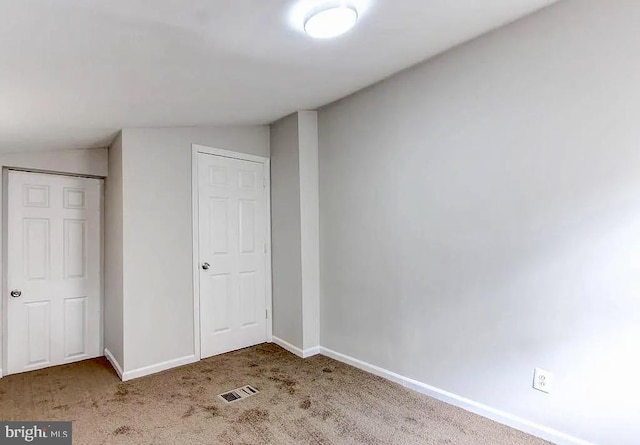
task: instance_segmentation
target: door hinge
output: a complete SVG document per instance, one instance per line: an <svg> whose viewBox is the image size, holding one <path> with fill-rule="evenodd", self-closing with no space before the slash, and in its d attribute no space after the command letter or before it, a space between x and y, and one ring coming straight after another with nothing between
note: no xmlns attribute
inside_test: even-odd
<svg viewBox="0 0 640 445"><path fill-rule="evenodd" d="M263 179L263 188L267 189L266 188L267 184L267 180L265 176Z"/></svg>
<svg viewBox="0 0 640 445"><path fill-rule="evenodd" d="M265 310L265 318L268 319L268 310Z"/></svg>

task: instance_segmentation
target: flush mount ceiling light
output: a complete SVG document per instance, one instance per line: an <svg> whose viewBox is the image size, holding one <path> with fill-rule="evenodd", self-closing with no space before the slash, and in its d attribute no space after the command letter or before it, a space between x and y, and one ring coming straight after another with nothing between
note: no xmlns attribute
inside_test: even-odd
<svg viewBox="0 0 640 445"><path fill-rule="evenodd" d="M304 24L304 30L310 37L321 39L336 37L345 33L351 29L356 23L358 18L358 14L356 9L352 7L343 5L326 8L315 12L307 18Z"/></svg>

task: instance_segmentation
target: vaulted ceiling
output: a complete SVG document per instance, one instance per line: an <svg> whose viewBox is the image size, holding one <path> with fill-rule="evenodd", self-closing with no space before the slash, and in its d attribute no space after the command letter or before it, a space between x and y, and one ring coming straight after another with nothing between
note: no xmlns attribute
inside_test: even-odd
<svg viewBox="0 0 640 445"><path fill-rule="evenodd" d="M332 40L312 40L300 30L305 8L321 0L113 0L0 0L0 151L11 151L107 146L116 131L126 127L186 126L266 124L298 109L314 109L356 91L401 70L554 2L550 0L354 0L360 11L360 21L350 33Z"/></svg>

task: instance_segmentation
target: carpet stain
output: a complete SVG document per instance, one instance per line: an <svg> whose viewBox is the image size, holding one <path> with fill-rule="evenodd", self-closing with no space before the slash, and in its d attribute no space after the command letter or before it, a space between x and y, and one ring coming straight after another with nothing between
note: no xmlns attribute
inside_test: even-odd
<svg viewBox="0 0 640 445"><path fill-rule="evenodd" d="M240 423L255 423L267 421L269 418L269 412L265 410L257 409L250 409L243 411L237 420Z"/></svg>
<svg viewBox="0 0 640 445"><path fill-rule="evenodd" d="M281 389L286 390L289 394L293 395L296 391L295 387L297 384L297 382L291 379L284 377L272 376L268 379L277 383L278 383L278 388Z"/></svg>
<svg viewBox="0 0 640 445"><path fill-rule="evenodd" d="M126 426L121 426L119 427L115 430L113 432L114 435L127 435L133 432L133 429L129 426L124 425Z"/></svg>
<svg viewBox="0 0 640 445"><path fill-rule="evenodd" d="M308 410L311 406L311 402L309 398L307 398L300 402L299 406L301 409Z"/></svg>
<svg viewBox="0 0 640 445"><path fill-rule="evenodd" d="M113 395L119 398L123 398L130 394L130 392L126 385L120 384L119 383L117 391Z"/></svg>
<svg viewBox="0 0 640 445"><path fill-rule="evenodd" d="M326 367L321 370L325 373L331 373L334 371L330 368Z"/></svg>
<svg viewBox="0 0 640 445"><path fill-rule="evenodd" d="M217 406L213 405L211 405L203 407L204 410L210 413L212 417L215 417L219 415L219 409Z"/></svg>
<svg viewBox="0 0 640 445"><path fill-rule="evenodd" d="M114 392L115 401L119 403L135 403L131 398L131 396L139 396L141 393L129 382L125 383L119 383L117 386L117 390ZM114 400L109 400L113 402Z"/></svg>
<svg viewBox="0 0 640 445"><path fill-rule="evenodd" d="M190 417L194 414L195 410L194 406L190 406L186 412L180 417L184 418L182 419Z"/></svg>
<svg viewBox="0 0 640 445"><path fill-rule="evenodd" d="M185 386L196 386L198 383L196 378L192 376L183 376L181 380L181 384Z"/></svg>

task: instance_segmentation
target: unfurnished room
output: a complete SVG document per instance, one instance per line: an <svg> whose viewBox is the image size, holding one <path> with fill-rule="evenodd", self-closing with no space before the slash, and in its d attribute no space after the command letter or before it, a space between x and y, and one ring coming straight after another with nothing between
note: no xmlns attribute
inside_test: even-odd
<svg viewBox="0 0 640 445"><path fill-rule="evenodd" d="M640 1L627 0L0 0L0 438L0 444L134 445L638 445L640 438Z"/></svg>

